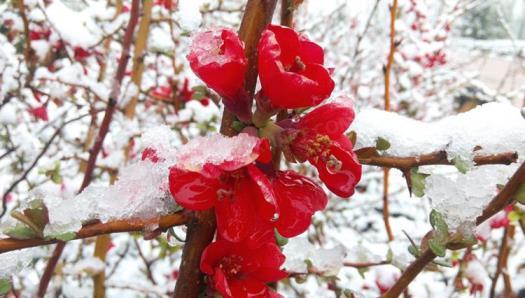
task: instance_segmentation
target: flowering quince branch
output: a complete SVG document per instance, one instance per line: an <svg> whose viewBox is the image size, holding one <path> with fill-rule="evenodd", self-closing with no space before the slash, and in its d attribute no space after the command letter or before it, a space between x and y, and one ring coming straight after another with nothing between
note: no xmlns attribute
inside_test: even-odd
<svg viewBox="0 0 525 298"><path fill-rule="evenodd" d="M188 219L187 213L174 213L176 214L165 215L150 221L146 220L136 220L130 219L110 221L106 223L98 223L88 224L84 226L76 233L76 237L71 240L82 239L102 235L115 233L144 231L149 225L158 223L158 230L164 230L174 226L185 224ZM21 240L10 238L0 240L0 253L32 247L46 245L61 242L60 240L54 239L47 240L45 239L35 239Z"/></svg>
<svg viewBox="0 0 525 298"><path fill-rule="evenodd" d="M222 48L216 48L212 57L213 64L211 69L217 71L214 77L200 76L205 80L223 76L221 66L228 65L229 70L233 67L227 63L233 63L236 69L242 73L241 75L233 74L229 78L224 75L225 81L211 82L213 86L239 88L235 82L229 82L228 79L238 79L244 83L243 90L232 90L218 91L219 94L234 95L239 97L225 99L226 108L223 114L220 133L231 137L236 134L233 123L235 117L233 113L240 113L241 120L248 121L250 116L246 107L250 107L257 79L257 71L255 61L256 54L255 49L263 28L270 22L277 0L266 1L262 0L249 0L246 6L239 33L242 42L238 42L232 35L225 33L226 37L232 38L230 42L217 44L217 35L209 34L206 35L216 38L204 40ZM212 241L215 231L215 222L214 211L210 209L197 212L188 226L187 239L183 252L179 277L175 289L174 297L198 297L202 287L202 276L199 270L203 250ZM244 60L238 51L238 46L245 44L244 53L248 60L246 68L242 67ZM206 66L207 59L191 67L198 76L199 70L193 67L200 66ZM232 105L228 102L235 99L240 101L238 110L234 105L231 111ZM190 53L187 58L198 57L199 49L195 54ZM225 51L224 46L228 46L234 47ZM216 56L222 56L226 59L221 59ZM204 73L209 70L207 66Z"/></svg>
<svg viewBox="0 0 525 298"><path fill-rule="evenodd" d="M232 30L221 28L202 32L195 36L188 58L191 68L206 84L223 98L225 109L220 135L192 140L179 150L176 163L169 170L169 190L177 203L186 209L196 211L194 220L200 223L189 225L175 297L196 297L200 290L200 277L195 264L200 261L200 270L208 276L209 291L215 291L225 297L243 297L252 296L271 297L277 295L267 287L265 283L278 281L288 275L279 268L285 261L276 242L275 233L285 237L294 237L306 231L314 213L325 208L328 199L322 188L314 181L291 170L281 171L272 165L272 148L283 152L290 162L309 162L317 168L320 180L335 194L347 198L352 195L361 177L361 168L350 141L344 134L355 117L354 109L348 99L344 98L318 106L323 101L331 95L334 85L329 72L324 66L324 52L322 48L290 28L269 24L276 2L249 0L238 37ZM282 109L314 108L297 119L286 119L276 123L270 119ZM251 119L251 108L257 75L260 79L262 88L256 95L257 110ZM231 130L234 116L246 124L239 135ZM214 237L215 218L217 223L217 233L214 243L207 245ZM256 14L257 10L264 12L265 18Z"/></svg>
<svg viewBox="0 0 525 298"><path fill-rule="evenodd" d="M514 196L519 189L525 182L525 163L522 163L506 184L501 190L489 203L484 209L481 215L476 218L476 225L479 225L514 201ZM431 249L426 249L403 273L398 280L382 297L389 298L398 297L408 286L412 281L429 263L433 261L436 256ZM454 250L465 248L465 244L449 242L447 248ZM453 235L448 237L453 238Z"/></svg>

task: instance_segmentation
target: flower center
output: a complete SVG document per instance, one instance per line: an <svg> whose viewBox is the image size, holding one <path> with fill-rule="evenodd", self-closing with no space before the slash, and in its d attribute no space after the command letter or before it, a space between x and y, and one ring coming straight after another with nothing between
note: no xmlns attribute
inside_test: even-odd
<svg viewBox="0 0 525 298"><path fill-rule="evenodd" d="M311 158L317 161L319 157L323 160L328 160L330 156L330 147L332 142L330 138L325 135L321 135L317 134L314 138L309 139L307 142L307 147L306 152L309 159Z"/></svg>
<svg viewBox="0 0 525 298"><path fill-rule="evenodd" d="M242 269L242 265L241 264L243 260L243 257L236 255L230 255L222 258L220 262L218 267L224 272L225 276L229 279L237 277L240 273Z"/></svg>
<svg viewBox="0 0 525 298"><path fill-rule="evenodd" d="M285 68L288 71L298 73L304 71L306 67L299 56L296 56L293 63Z"/></svg>

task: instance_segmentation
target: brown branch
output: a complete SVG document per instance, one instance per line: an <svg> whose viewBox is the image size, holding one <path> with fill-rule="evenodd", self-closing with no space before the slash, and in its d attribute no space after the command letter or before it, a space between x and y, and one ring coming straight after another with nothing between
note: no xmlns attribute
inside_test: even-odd
<svg viewBox="0 0 525 298"><path fill-rule="evenodd" d="M175 213L148 220L131 219L110 221L106 223L96 223L85 225L76 233L76 236L73 240L89 238L96 236L116 233L133 232L139 232L145 230L147 227L158 223L158 230L164 230L174 226L185 224L189 217L184 213ZM11 238L0 239L0 253L1 253L33 247L53 244L56 243L65 243L55 239L48 240L42 239L37 239L19 240Z"/></svg>
<svg viewBox="0 0 525 298"><path fill-rule="evenodd" d="M391 264L391 262L387 260L383 260L385 261L373 262L350 262L346 261L342 264L346 267L351 267L359 269L362 268L366 268L371 267L384 265Z"/></svg>
<svg viewBox="0 0 525 298"><path fill-rule="evenodd" d="M198 297L203 283L203 277L199 269L201 256L203 251L212 240L215 233L215 218L214 209L204 211L194 212L194 217L189 221L187 236L182 255L182 259L179 274L174 293L174 297L179 298L194 297ZM239 32L240 39L245 43L245 53L249 60L248 69L245 78L245 89L247 94L252 98L254 93L257 80L257 65L256 48L262 32L264 28L271 20L276 4L276 0L249 0L246 6ZM225 109L222 120L220 132L225 135L232 136L236 134L232 126L235 116Z"/></svg>
<svg viewBox="0 0 525 298"><path fill-rule="evenodd" d="M391 70L394 60L394 56L396 48L395 35L396 35L395 26L395 22L397 10L397 0L393 0L393 4L390 8L390 48L387 63L384 70L384 76L385 80L384 89L384 107L385 111L390 111L390 88ZM383 185L383 193L382 197L383 205L383 219L388 239L389 242L394 240L394 239L389 219L389 203L388 199L389 179L389 169L385 168L383 171L384 176Z"/></svg>
<svg viewBox="0 0 525 298"><path fill-rule="evenodd" d="M24 43L25 43L23 51L24 59L27 64L28 68L28 77L24 85L29 86L33 78L36 67L36 60L35 53L31 46L31 40L29 34L29 20L26 13L26 9L25 4L23 0L16 1L22 21L23 25L24 33L23 31L24 37Z"/></svg>
<svg viewBox="0 0 525 298"><path fill-rule="evenodd" d="M495 273L492 279L492 282L490 290L490 297L496 297L496 288L498 280L500 275L503 275L504 283L504 293L503 297L513 297L513 293L511 283L507 271L507 263L508 257L510 253L511 248L508 243L511 241L514 235L515 227L514 225L510 225L505 228L500 247L498 255L498 260Z"/></svg>
<svg viewBox="0 0 525 298"><path fill-rule="evenodd" d="M99 259L105 263L106 261L107 253L109 249L111 241L110 235L101 235L96 237L94 256ZM102 270L93 276L93 294L94 298L101 298L105 297L105 281L106 277L105 270Z"/></svg>
<svg viewBox="0 0 525 298"><path fill-rule="evenodd" d="M496 213L504 209L508 204L512 203L514 194L525 181L525 162L521 164L521 165L503 188L491 201L484 209L481 216L476 219L476 225L479 225ZM381 297L398 297L408 286L412 281L425 267L429 263L436 257L430 250L426 250L423 254L416 259L403 273L401 277L388 292ZM458 249L465 248L465 244L448 243L447 248L456 250Z"/></svg>
<svg viewBox="0 0 525 298"><path fill-rule="evenodd" d="M399 297L417 275L437 256L429 249L421 254L414 262L409 265L398 280L382 297L385 298L394 298Z"/></svg>
<svg viewBox="0 0 525 298"><path fill-rule="evenodd" d="M359 158L361 164L391 168L395 168L401 170L409 170L414 167L429 165L452 165L453 163L448 160L446 151L439 151L427 154L416 156L403 157L391 156L375 156L359 157L366 147L356 152ZM517 161L519 155L515 152L504 152L499 154L489 155L477 155L473 157L474 165L479 166L483 165L496 164L508 165Z"/></svg>
<svg viewBox="0 0 525 298"><path fill-rule="evenodd" d="M520 165L520 166L503 188L489 203L484 209L482 213L476 220L476 224L479 225L480 224L498 212L504 209L508 205L512 202L513 196L517 191L525 182L525 162Z"/></svg>
<svg viewBox="0 0 525 298"><path fill-rule="evenodd" d="M87 166L84 174L84 178L81 186L79 192L83 190L90 184L95 167L97 158L101 150L116 108L117 100L119 96L121 84L129 58L130 49L134 34L134 30L138 20L139 12L140 0L133 0L129 20L124 37L122 51L117 68L115 79L113 83L108 102L99 132L94 145L90 152ZM40 281L39 289L37 293L38 297L44 297L48 285L60 256L65 246L65 242L59 242L56 247L52 257L48 262ZM58 255L57 259L54 255Z"/></svg>
<svg viewBox="0 0 525 298"><path fill-rule="evenodd" d="M382 170L384 175L383 184L383 195L382 193L383 208L382 213L385 229L389 243L390 242L394 240L394 238L389 218L389 203L388 199L389 191L389 170L390 169L386 168Z"/></svg>
<svg viewBox="0 0 525 298"><path fill-rule="evenodd" d="M139 90L142 82L142 77L144 70L144 52L146 48L148 39L153 1L151 0L143 0L143 11L139 26L135 43L132 71L132 80ZM125 108L125 115L129 118L134 118L135 112L135 108L137 104L138 100L138 95L135 95L128 103Z"/></svg>

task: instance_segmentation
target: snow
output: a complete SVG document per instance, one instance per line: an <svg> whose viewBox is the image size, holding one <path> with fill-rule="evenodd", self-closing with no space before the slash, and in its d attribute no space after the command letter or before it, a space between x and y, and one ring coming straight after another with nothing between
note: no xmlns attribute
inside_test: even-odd
<svg viewBox="0 0 525 298"><path fill-rule="evenodd" d="M484 155L517 151L520 156L525 156L525 139L520 137L525 129L525 119L521 116L520 109L504 103L487 103L470 111L456 115L447 117L441 120L433 122L423 122L411 119L392 112L388 112L376 109L364 109L358 112L355 120L350 129L357 132L357 140L356 149L367 147L375 147L376 140L381 137L387 140L392 145L384 154L398 156L413 156L445 150L450 161L456 157L470 163L475 154Z"/></svg>
<svg viewBox="0 0 525 298"><path fill-rule="evenodd" d="M464 174L458 172L454 172L445 174L435 173L426 178L425 193L431 200L433 207L444 215L448 224L451 229L456 229L463 223L474 222L476 217L480 215L484 207L498 192L497 185L504 185L509 177L513 174L516 166L507 166L489 165L491 166L476 167Z"/></svg>
<svg viewBox="0 0 525 298"><path fill-rule="evenodd" d="M168 192L168 168L174 163L174 148L170 148L170 141L176 137L167 127L160 126L152 129L144 133L144 138L140 141L143 145L153 147L163 159L156 164L148 160L141 160L121 168L119 177L114 185L108 186L93 184L86 188L83 192L76 196L72 192L58 186L52 187L40 187L33 191L33 196L44 200L49 212L49 222L44 231L44 236L57 236L69 232L77 232L83 224L95 220L106 222L113 219L139 218L144 219L153 219L171 212L177 207Z"/></svg>
<svg viewBox="0 0 525 298"><path fill-rule="evenodd" d="M86 273L90 275L94 275L101 272L105 269L105 262L104 262L99 258L95 257L91 257L89 258L85 258L81 260L75 264L69 267L65 268L65 271L69 273L76 274Z"/></svg>
<svg viewBox="0 0 525 298"><path fill-rule="evenodd" d="M10 278L12 275L17 274L27 267L33 259L35 253L38 248L33 248L35 249L30 249L15 251L8 252L0 254L0 264L3 264L0 268L0 279Z"/></svg>
<svg viewBox="0 0 525 298"><path fill-rule="evenodd" d="M345 256L345 250L342 245L338 245L331 249L319 248L316 247L305 238L296 237L298 238L291 238L288 243L284 248L283 252L286 257L286 260L283 266L288 272L301 273L307 273L308 271L307 261L311 262L313 269L328 276L333 275L337 275L342 266L343 260Z"/></svg>

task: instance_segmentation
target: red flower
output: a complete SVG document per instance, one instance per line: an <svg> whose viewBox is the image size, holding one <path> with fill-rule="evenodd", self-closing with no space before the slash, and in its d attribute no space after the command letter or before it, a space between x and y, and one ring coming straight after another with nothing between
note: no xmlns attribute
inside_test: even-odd
<svg viewBox="0 0 525 298"><path fill-rule="evenodd" d="M81 61L90 56L91 56L92 53L85 49L77 46L78 47L74 47L74 59L77 61Z"/></svg>
<svg viewBox="0 0 525 298"><path fill-rule="evenodd" d="M320 46L299 35L292 29L285 27L273 25L269 25L263 33L258 46L258 61L259 75L263 91L273 107L280 108L300 108L313 106L318 104L329 97L334 88L334 83L330 76L329 71L323 66L324 60L324 51Z"/></svg>
<svg viewBox="0 0 525 298"><path fill-rule="evenodd" d="M33 41L34 40L48 40L50 35L51 35L51 31L47 28L37 28L39 29L30 30L29 33L29 39Z"/></svg>
<svg viewBox="0 0 525 298"><path fill-rule="evenodd" d="M149 160L153 163L158 163L159 161L163 161L163 159L160 159L157 154L157 152L154 148L148 147L144 149L141 156L141 160Z"/></svg>
<svg viewBox="0 0 525 298"><path fill-rule="evenodd" d="M189 86L189 80L186 78L185 77L183 84L182 90L180 91L180 95L183 101L187 102L191 100L193 96L194 92Z"/></svg>
<svg viewBox="0 0 525 298"><path fill-rule="evenodd" d="M314 182L308 178L301 175L293 171L279 171L272 183L280 211L280 215L275 225L280 234L285 237L293 237L302 233L307 229L311 222L311 218L316 211L324 209L327 203L327 197L323 190Z"/></svg>
<svg viewBox="0 0 525 298"><path fill-rule="evenodd" d="M177 0L155 0L154 5L159 5L163 7L168 10L172 10L176 8L177 6Z"/></svg>
<svg viewBox="0 0 525 298"><path fill-rule="evenodd" d="M190 53L187 58L194 73L205 82L207 86L215 91L222 96L225 106L240 117L247 118L250 111L251 102L249 101L248 97L243 95L244 78L247 68L247 59L244 52L244 45L235 32L229 29L217 29L202 32L196 35L193 40Z"/></svg>
<svg viewBox="0 0 525 298"><path fill-rule="evenodd" d="M178 163L170 169L169 178L170 192L178 204L187 209L194 210L202 210L215 207L218 229L220 237L229 241L236 242L249 238L254 246L273 237L271 222L278 214L275 198L269 179L254 165L254 161L261 155L267 155L261 151L267 146L260 146L261 140L246 134L241 134L235 137L229 138L218 135L208 138L193 139L180 150L178 157ZM221 148L220 153L216 148Z"/></svg>
<svg viewBox="0 0 525 298"><path fill-rule="evenodd" d="M172 90L171 86L160 86L153 89L148 94L156 99L164 100L168 100L171 98L172 94Z"/></svg>
<svg viewBox="0 0 525 298"><path fill-rule="evenodd" d="M29 111L32 115L39 119L44 121L48 121L49 120L47 110L45 105L42 105L42 106L34 108L30 108Z"/></svg>
<svg viewBox="0 0 525 298"><path fill-rule="evenodd" d="M317 168L321 179L332 192L342 197L350 197L354 192L355 187L361 177L361 167L353 151L353 146L344 133L354 118L355 114L352 107L346 104L334 102L319 107L304 116L297 122L292 124L293 129L284 130L284 136L291 136L290 147L292 153L298 161L303 162L307 160Z"/></svg>
<svg viewBox="0 0 525 298"><path fill-rule="evenodd" d="M200 266L201 271L208 275L214 289L226 298L269 297L276 297L276 293L273 293L266 285L266 283L277 281L287 276L287 273L279 269L286 259L278 247L275 243L269 242L258 248L252 248L243 243L233 243L222 240L218 240L207 247L202 256Z"/></svg>

